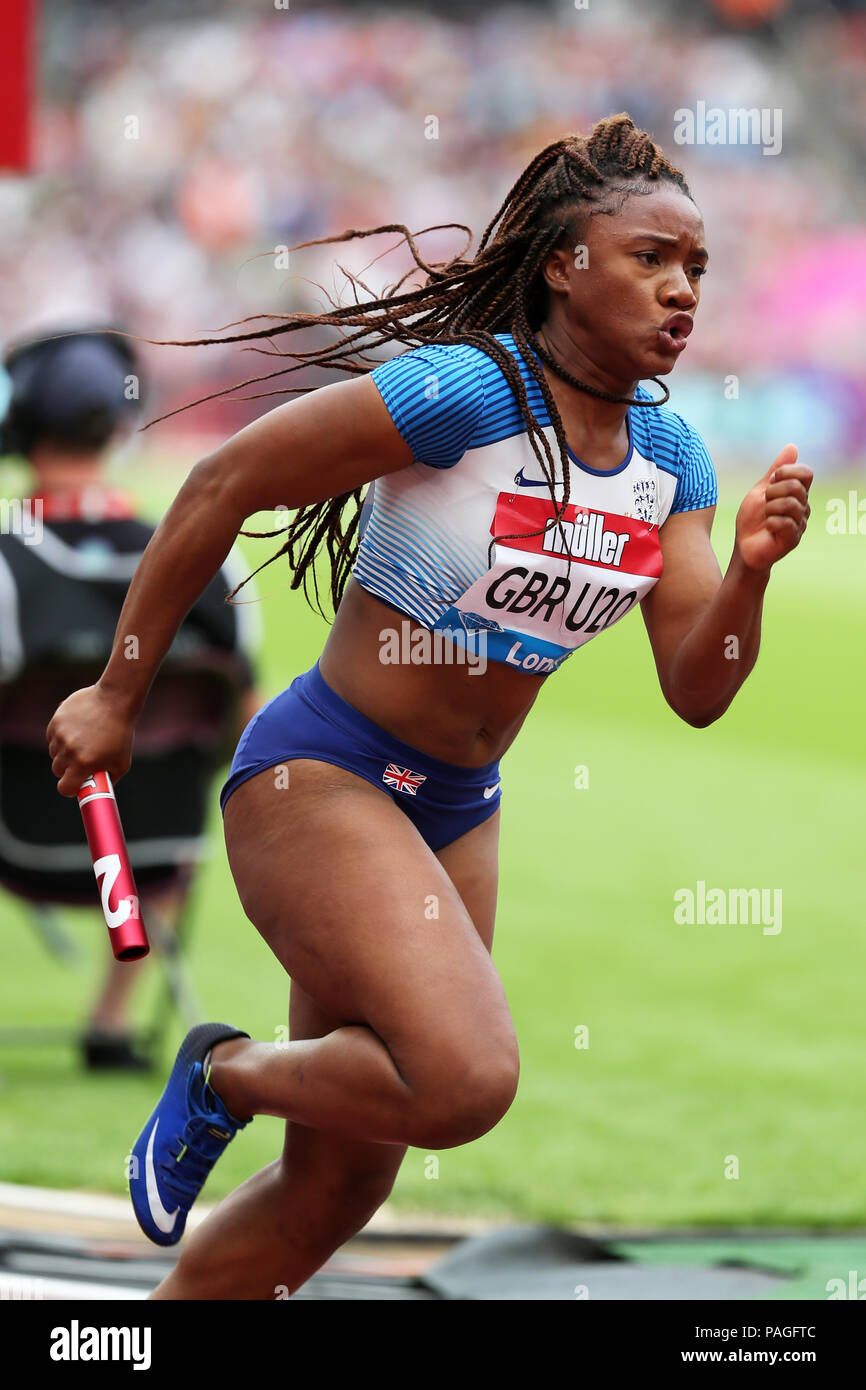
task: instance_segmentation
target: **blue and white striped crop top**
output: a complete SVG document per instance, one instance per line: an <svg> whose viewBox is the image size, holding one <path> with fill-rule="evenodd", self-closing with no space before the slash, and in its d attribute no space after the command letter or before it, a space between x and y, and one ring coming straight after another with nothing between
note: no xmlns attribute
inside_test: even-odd
<svg viewBox="0 0 866 1390"><path fill-rule="evenodd" d="M531 446L518 403L499 366L488 354L471 345L442 343L412 349L380 365L370 373L400 433L414 451L413 465L377 479L368 492L361 517L360 546L352 573L362 587L427 628L447 632L455 642L484 634L487 657L535 674L553 671L578 647L633 609L659 579L663 565L658 530L671 513L713 506L717 500L716 472L698 432L668 408L627 410L629 446L625 459L614 470L593 470L570 451L571 497L560 527L556 525L550 491ZM538 382L527 369L510 334L493 336L515 357L533 412L551 446L558 499L563 496L559 449ZM498 538L488 563L490 537ZM638 386L638 398L651 398Z"/></svg>

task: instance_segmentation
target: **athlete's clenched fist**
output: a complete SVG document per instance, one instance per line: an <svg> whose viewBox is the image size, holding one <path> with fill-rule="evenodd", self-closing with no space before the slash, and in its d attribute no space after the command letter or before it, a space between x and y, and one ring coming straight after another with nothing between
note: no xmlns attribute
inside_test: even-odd
<svg viewBox="0 0 866 1390"><path fill-rule="evenodd" d="M792 443L784 447L764 476L748 493L740 506L736 521L736 546L744 563L752 569L765 570L797 546L805 530L810 512L808 496L814 474L808 466L797 463L798 451Z"/></svg>
<svg viewBox="0 0 866 1390"><path fill-rule="evenodd" d="M114 783L130 769L135 723L120 711L116 701L97 684L77 690L60 704L46 730L49 754L52 759L52 771L59 780L57 789L63 796L74 797L82 784L94 771L106 770Z"/></svg>

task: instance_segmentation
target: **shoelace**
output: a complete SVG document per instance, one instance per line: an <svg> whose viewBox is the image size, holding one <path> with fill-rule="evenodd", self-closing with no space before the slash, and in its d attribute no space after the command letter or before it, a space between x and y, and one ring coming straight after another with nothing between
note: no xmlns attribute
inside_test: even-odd
<svg viewBox="0 0 866 1390"><path fill-rule="evenodd" d="M213 1132L218 1128L215 1117L197 1116L185 1126L179 1151L159 1165L167 1186L172 1193L180 1197L196 1196L214 1164L233 1135L229 1130L221 1130L219 1135Z"/></svg>
<svg viewBox="0 0 866 1390"><path fill-rule="evenodd" d="M187 1084L187 1106L190 1116L181 1135L179 1149L159 1165L168 1189L176 1198L192 1199L197 1195L216 1160L235 1133L235 1129L216 1111L208 1108L204 1099L204 1081L201 1066L197 1064L190 1073Z"/></svg>

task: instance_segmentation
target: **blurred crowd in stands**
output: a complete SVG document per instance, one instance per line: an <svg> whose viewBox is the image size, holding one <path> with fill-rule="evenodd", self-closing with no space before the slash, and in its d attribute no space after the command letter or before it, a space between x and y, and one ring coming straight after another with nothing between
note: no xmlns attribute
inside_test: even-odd
<svg viewBox="0 0 866 1390"><path fill-rule="evenodd" d="M200 339L245 316L314 309L347 292L338 264L352 268L374 292L397 280L410 264L403 251L382 257L396 235L294 252L287 270L275 247L395 221L414 230L450 221L469 225L477 239L521 170L542 145L623 109L650 131L684 172L704 216L711 258L697 330L676 373L672 405L695 415L723 462L763 449L782 413L786 443L793 410L828 468L866 456L866 334L866 239L861 188L866 152L866 20L862 11L817 7L771 41L658 13L634 0L549 9L504 4L459 18L416 7L214 5L185 19L143 2L133 8L51 7L42 32L35 177L0 179L5 252L0 280L0 340L63 320L123 323L146 338ZM157 414L269 367L269 360L225 348L150 347L143 350ZM764 108L782 113L782 150L768 155L759 144L677 144L677 112L705 108ZM273 400L204 406L176 417L170 429L227 434ZM466 235L457 229L423 237L424 254L437 261L464 248Z"/></svg>

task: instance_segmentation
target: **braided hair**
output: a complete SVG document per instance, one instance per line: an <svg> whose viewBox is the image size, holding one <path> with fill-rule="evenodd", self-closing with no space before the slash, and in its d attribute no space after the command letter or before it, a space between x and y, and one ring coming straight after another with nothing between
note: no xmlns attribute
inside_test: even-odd
<svg viewBox="0 0 866 1390"><path fill-rule="evenodd" d="M625 112L599 120L587 137L571 134L544 147L523 171L483 233L474 258L427 264L406 226L393 224L306 241L291 250L399 231L426 280L421 288L400 292L412 269L378 298L358 302L357 286L364 283L345 269L354 291L355 304L319 314L272 315L276 326L186 344L264 341L314 325L333 325L341 332L339 342L311 352L254 349L267 355L293 358L298 362L202 398L208 400L312 365L365 375L379 362L368 357L370 350L395 341L405 345L461 343L476 346L497 362L516 397L532 448L550 487L559 521L570 496L569 460L563 424L538 358L570 384L601 399L641 407L663 405L670 396L665 384L652 377L666 394L658 400L638 400L610 395L577 379L553 358L535 334L547 315L548 290L541 270L564 234L580 238L589 216L618 211L629 195L650 193L662 178L692 197L682 173L668 161L648 133L639 129ZM323 614L314 564L324 546L331 566L330 598L336 612L356 554L363 488L299 508L287 528L264 532L241 531L241 535L262 538L285 535L284 544L254 574L286 553L292 573L291 589L302 587L310 603L308 580L312 580L318 609ZM558 444L563 468L564 497L558 502L554 494L554 463L548 440L530 408L524 382L513 356L492 335L507 332L540 388ZM264 395L317 389L281 387Z"/></svg>

